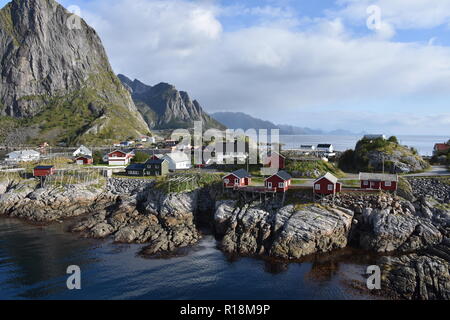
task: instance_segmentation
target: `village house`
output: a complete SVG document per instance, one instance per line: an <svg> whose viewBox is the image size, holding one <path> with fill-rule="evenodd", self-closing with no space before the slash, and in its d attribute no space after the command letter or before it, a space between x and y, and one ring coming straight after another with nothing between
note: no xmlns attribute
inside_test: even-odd
<svg viewBox="0 0 450 320"><path fill-rule="evenodd" d="M450 150L450 145L446 143L436 143L433 150L433 155L436 156L442 155L443 154Z"/></svg>
<svg viewBox="0 0 450 320"><path fill-rule="evenodd" d="M322 153L329 154L334 153L334 148L332 144L318 144L317 148L316 149L317 152Z"/></svg>
<svg viewBox="0 0 450 320"><path fill-rule="evenodd" d="M243 187L248 186L250 185L251 181L251 176L246 170L242 169L241 169L229 174L223 178L223 183L225 188Z"/></svg>
<svg viewBox="0 0 450 320"><path fill-rule="evenodd" d="M169 162L165 159L150 159L146 161L145 166L145 175L154 176L164 176L168 174L169 172Z"/></svg>
<svg viewBox="0 0 450 320"><path fill-rule="evenodd" d="M167 161L169 165L169 170L173 171L180 170L186 170L191 168L191 162L190 158L186 153L180 152L173 152L168 154L164 155L162 159L167 160Z"/></svg>
<svg viewBox="0 0 450 320"><path fill-rule="evenodd" d="M292 183L292 179L291 175L284 171L279 171L277 174L273 175L265 180L265 188L270 191L274 191L278 193L283 193L288 191Z"/></svg>
<svg viewBox="0 0 450 320"><path fill-rule="evenodd" d="M84 155L75 158L75 163L78 165L89 165L93 164L93 157L88 155Z"/></svg>
<svg viewBox="0 0 450 320"><path fill-rule="evenodd" d="M46 177L55 174L55 170L54 166L36 166L33 170L33 176L36 177Z"/></svg>
<svg viewBox="0 0 450 320"><path fill-rule="evenodd" d="M40 153L36 151L32 150L24 150L20 151L15 151L7 154L6 157L5 161L8 162L12 163L23 162L27 162L38 161L40 158Z"/></svg>
<svg viewBox="0 0 450 320"><path fill-rule="evenodd" d="M396 191L398 184L398 175L391 174L371 173L359 173L359 179L361 183L361 189L379 190L390 191Z"/></svg>
<svg viewBox="0 0 450 320"><path fill-rule="evenodd" d="M116 150L112 152L111 152L106 155L106 159L108 163L108 165L113 166L119 166L128 165L133 157L134 157L134 152L132 151L126 151Z"/></svg>
<svg viewBox="0 0 450 320"><path fill-rule="evenodd" d="M342 188L342 184L338 182L338 178L333 175L330 173L326 173L325 175L321 177L314 181L313 186L314 184L314 192L315 194L326 195L335 194L341 192Z"/></svg>
<svg viewBox="0 0 450 320"><path fill-rule="evenodd" d="M73 157L82 156L92 156L93 154L91 150L83 145L81 145L78 149L73 152Z"/></svg>
<svg viewBox="0 0 450 320"><path fill-rule="evenodd" d="M145 164L140 164L140 163L138 164L131 164L127 166L125 170L127 175L130 176L145 176L145 168L146 168Z"/></svg>
<svg viewBox="0 0 450 320"><path fill-rule="evenodd" d="M286 167L286 157L277 152L273 151L274 152L270 152L264 156L262 160L265 167L271 167L272 165L276 165L279 169L284 170Z"/></svg>

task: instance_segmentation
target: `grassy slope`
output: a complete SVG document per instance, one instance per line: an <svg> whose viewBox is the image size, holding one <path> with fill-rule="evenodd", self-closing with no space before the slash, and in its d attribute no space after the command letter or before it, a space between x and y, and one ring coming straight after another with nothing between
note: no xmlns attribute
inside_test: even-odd
<svg viewBox="0 0 450 320"><path fill-rule="evenodd" d="M317 169L320 173L320 176L328 172L331 173L337 177L344 177L345 173L338 168L332 163L320 160L318 161L287 161L286 171L293 173L296 171L302 173L307 172L311 172Z"/></svg>

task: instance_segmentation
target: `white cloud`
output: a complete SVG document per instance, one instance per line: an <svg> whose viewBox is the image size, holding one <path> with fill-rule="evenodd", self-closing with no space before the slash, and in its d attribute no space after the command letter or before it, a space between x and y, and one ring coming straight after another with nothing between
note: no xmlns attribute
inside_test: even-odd
<svg viewBox="0 0 450 320"><path fill-rule="evenodd" d="M366 9L370 6L378 6L381 10L381 16L383 21L394 28L401 29L412 29L431 28L443 25L448 25L450 22L450 1L446 0L339 0L336 2L342 6L341 10L332 13L332 15L337 15L341 17L345 17L354 21L364 24L367 17Z"/></svg>
<svg viewBox="0 0 450 320"><path fill-rule="evenodd" d="M175 84L178 88L188 91L204 105L208 111L228 110L249 112L256 116L263 116L276 122L289 118L291 124L310 126L299 118L303 112L320 111L323 106L352 104L356 103L360 105L380 99L430 95L448 95L450 79L450 48L434 45L390 42L394 30L390 27L401 25L393 20L386 22L376 36L357 38L344 26L343 18L335 17L328 19L309 19L308 27L296 28L291 24L261 22L254 26L234 31L225 31L220 22L221 14L232 14L229 8L220 7L210 2L196 2L177 0L117 0L112 3L108 0L98 0L82 8L84 17L96 28L103 40L113 65L116 71L152 84L163 81ZM253 14L282 16L301 25L301 19L270 6L252 10ZM423 116L416 124L420 127L420 121L432 121ZM349 7L355 3L351 0L343 0Z"/></svg>

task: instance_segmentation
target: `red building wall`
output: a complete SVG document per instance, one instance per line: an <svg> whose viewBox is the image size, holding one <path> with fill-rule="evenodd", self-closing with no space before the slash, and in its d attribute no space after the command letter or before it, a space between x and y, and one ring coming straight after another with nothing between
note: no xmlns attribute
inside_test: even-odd
<svg viewBox="0 0 450 320"><path fill-rule="evenodd" d="M270 190L276 190L276 192L284 192L288 191L291 180L285 181L276 175L273 176L268 178L265 182L265 187ZM286 186L283 188L281 188L279 187L279 183L283 183L286 182ZM268 184L269 182L273 184L272 185L270 189Z"/></svg>
<svg viewBox="0 0 450 320"><path fill-rule="evenodd" d="M331 182L325 178L322 178L314 184L314 192L318 194L332 194L336 192L340 192L341 186L340 182L336 184L336 186ZM328 190L328 186L330 185L333 187L332 190ZM317 185L321 187L320 188L318 191L316 188Z"/></svg>
<svg viewBox="0 0 450 320"><path fill-rule="evenodd" d="M246 186L250 183L246 182L247 181L251 179L246 179L244 178L240 179L237 177L231 174L223 178L225 188L232 188L236 186L235 180L238 179L239 181L240 182L236 185L240 187ZM230 181L227 183L224 181L228 179Z"/></svg>
<svg viewBox="0 0 450 320"><path fill-rule="evenodd" d="M379 190L392 191L396 191L397 189L397 182L391 182L391 186L386 186L387 182L383 181L384 182L376 181L363 181L365 180L361 181L361 189L370 189ZM368 182L366 185L365 182Z"/></svg>
<svg viewBox="0 0 450 320"><path fill-rule="evenodd" d="M43 177L47 176L52 175L55 173L55 169L53 168L49 169L34 169L33 171L33 175L36 177Z"/></svg>
<svg viewBox="0 0 450 320"><path fill-rule="evenodd" d="M268 159L268 163L266 165L267 167L271 167L272 166L272 162L276 161L277 157L278 159L278 163L279 169L283 170L286 167L285 158L280 155L275 154Z"/></svg>

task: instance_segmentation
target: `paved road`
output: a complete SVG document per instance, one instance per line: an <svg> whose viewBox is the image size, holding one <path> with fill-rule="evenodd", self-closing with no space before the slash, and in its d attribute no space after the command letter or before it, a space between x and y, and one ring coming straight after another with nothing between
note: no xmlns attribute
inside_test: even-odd
<svg viewBox="0 0 450 320"><path fill-rule="evenodd" d="M429 171L421 173L413 174L409 174L404 176L416 177L431 176L450 176L450 172L448 170L446 166L432 166L432 169Z"/></svg>

